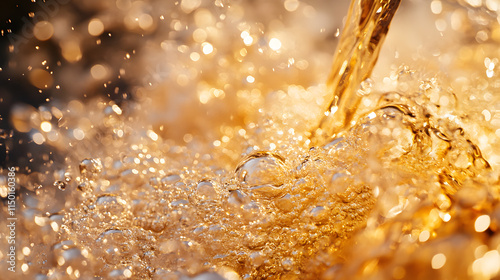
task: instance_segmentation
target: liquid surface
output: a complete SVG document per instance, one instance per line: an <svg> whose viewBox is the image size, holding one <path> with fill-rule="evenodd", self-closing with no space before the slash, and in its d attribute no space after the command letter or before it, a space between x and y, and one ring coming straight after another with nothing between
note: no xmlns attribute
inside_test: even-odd
<svg viewBox="0 0 500 280"><path fill-rule="evenodd" d="M138 88L133 100L124 99L120 103L101 98L13 110L13 121L17 131L31 131L33 143L63 155L63 160L51 159L38 169L17 171L17 270L7 279L492 279L500 275L499 197L500 99L493 94L499 86L500 77L496 71L498 48L496 6L465 2L433 4L430 8L438 28L445 34L441 20L459 18L459 22L445 22L459 42L457 49L439 49L440 67L453 69L446 78L429 69L393 64L379 78L365 79L375 63L385 29L377 30L378 15L355 0L350 12L370 11L367 38L377 38L371 52L352 55L352 79L338 95L356 106L355 122L334 138L313 143L309 137L332 94L327 85L307 83L326 71L314 62L325 58L319 49L298 49L274 19L280 10L294 21L319 14L322 6L313 7L295 0L277 4L237 2L228 7L225 1L210 2L186 1L165 8L165 1L140 2L135 4L119 1L108 7L94 3L86 7L113 18L122 13L128 17L117 26L146 37L144 47L136 51L138 63L153 66L157 58L165 58L165 66L144 80L147 84ZM392 16L397 2L389 1L372 3ZM8 199L8 171L1 177L0 196ZM279 89L271 90L285 74L298 78ZM88 69L92 79L111 69L111 65ZM99 33L94 20L84 24L89 37ZM0 257L7 259L7 238L0 239ZM157 21L157 11L171 15L166 26ZM304 36L311 32L303 21L294 30ZM122 35L121 43L132 42L138 37ZM426 64L424 57L416 57L414 65ZM320 32L310 36L311 41L322 39ZM137 65L119 72L126 76ZM1 216L8 217L8 208L4 205ZM0 226L7 228L7 219L0 219ZM0 261L0 268L7 270L8 263ZM485 22L491 24L491 29L484 30Z"/></svg>

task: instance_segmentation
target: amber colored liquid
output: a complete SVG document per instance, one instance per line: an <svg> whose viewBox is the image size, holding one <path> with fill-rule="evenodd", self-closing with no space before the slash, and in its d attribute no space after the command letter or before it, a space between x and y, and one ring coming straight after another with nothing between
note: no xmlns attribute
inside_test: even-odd
<svg viewBox="0 0 500 280"><path fill-rule="evenodd" d="M369 95L379 100L362 116L358 88L371 73L400 0L353 0L327 84L330 95L321 109L319 99L304 100L303 96L324 94L323 87L293 88L258 120L246 126L225 127L221 141L206 143L185 136L185 145L179 145L153 128L147 117L155 114L150 105L155 102L162 109L174 95L165 92L136 103L118 105L110 101L72 102L67 110L41 108L30 116L33 128L51 145L68 154L64 162L46 166L46 171L19 177L20 184L35 190L21 192L17 233L18 271L6 279L197 279L415 279L498 279L500 196L499 172L493 171L475 142L495 142L495 136L481 137L460 121L468 115L454 108L461 98L437 80L410 74L409 68L403 67L392 76L402 90L386 87ZM315 148L308 149L311 126L317 123L313 112L325 112L311 139ZM180 122L164 126L174 132L186 122L179 117ZM497 60L488 58L488 71L491 79ZM300 110L285 112L286 104L299 104ZM3 240L0 258L6 259L7 238ZM177 55L171 57L173 63L184 65L184 61ZM51 120L57 120L50 128L40 129ZM4 182L0 187L0 196L7 194ZM183 107L178 107L171 113L182 115ZM187 9L192 1L178 1ZM315 110L302 109L309 101ZM478 48L478 57L490 55ZM0 219L3 228L7 229L7 219ZM230 106L243 104L226 99ZM205 60L211 70L214 61ZM165 81L165 89L175 84ZM183 114L188 119L197 115ZM485 123L475 119L479 127Z"/></svg>
<svg viewBox="0 0 500 280"><path fill-rule="evenodd" d="M332 94L318 128L313 131L313 143L319 143L349 127L361 99L357 92L361 82L369 77L376 62L384 40L388 32L390 23L400 4L400 0L353 0L350 6L347 21L335 54L333 65L327 83L328 89Z"/></svg>

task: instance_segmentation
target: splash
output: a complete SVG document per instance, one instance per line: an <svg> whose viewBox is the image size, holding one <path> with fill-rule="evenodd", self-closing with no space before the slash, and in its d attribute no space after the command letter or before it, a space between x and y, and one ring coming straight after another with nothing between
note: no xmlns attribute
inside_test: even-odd
<svg viewBox="0 0 500 280"><path fill-rule="evenodd" d="M378 38L367 56L355 53L352 67L344 69L352 79L338 95L359 105L352 116L339 119L357 120L339 133L329 129L328 136L311 148L310 132L322 116L323 105L331 103L331 87L307 83L307 74L317 77L325 71L314 71L313 59L287 57L293 52L291 40L279 33L276 21L259 24L244 17L249 5L243 3L228 7L224 0L209 4L191 0L167 7L174 16L168 24L170 40L164 40L159 30L142 50L141 64L153 63L158 45L170 60L138 89L133 100L111 101L105 98L90 98L85 102L74 100L65 105L49 104L39 108L17 107L11 116L17 131L31 131L32 140L41 147L50 147L64 156L26 174L17 173L18 190L17 272L6 276L15 279L128 279L429 279L463 277L486 280L498 276L499 245L498 238L499 186L498 161L498 99L492 94L497 86L495 51L496 41L471 44L439 54L446 59L457 52L456 61L443 61L443 67L452 63L457 69L450 72L450 79L407 66L394 66L378 78L366 79L376 59L389 21L399 2L372 2L376 10L355 6L368 3L360 0L351 6L351 20L362 11L370 11L367 38ZM120 0L114 8L99 7L103 13L126 13L124 28L142 34L153 34L161 24L149 17L164 1L131 4ZM436 6L435 0L430 8L436 16L449 10L455 17L472 16L450 26L467 29L480 39L483 33L494 38L495 30L483 31L484 23L493 12L491 5ZM280 90L269 90L283 72L271 76L266 63L301 77ZM287 13L314 16L318 12L302 2L288 0L281 8ZM89 20L89 36L97 36L106 20ZM112 68L89 68L92 79L98 79ZM8 172L2 179L0 196L8 198ZM0 254L6 260L7 240L2 238ZM275 26L267 33L258 31L267 26ZM7 217L7 207L2 208L2 217ZM443 28L439 17L435 27ZM0 267L7 269L6 261Z"/></svg>
<svg viewBox="0 0 500 280"><path fill-rule="evenodd" d="M334 61L327 84L328 88L333 94L322 117L318 128L313 131L313 139L319 143L330 137L332 137L351 126L351 122L362 97L357 91L362 82L369 77L374 67L385 38L389 30L390 23L400 4L400 0L391 0L387 1L379 0L360 0L352 1L346 23L335 56Z"/></svg>

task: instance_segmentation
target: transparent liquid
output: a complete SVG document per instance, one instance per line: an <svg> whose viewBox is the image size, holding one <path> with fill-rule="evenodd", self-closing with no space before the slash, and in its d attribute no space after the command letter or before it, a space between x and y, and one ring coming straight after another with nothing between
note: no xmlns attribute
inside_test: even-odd
<svg viewBox="0 0 500 280"><path fill-rule="evenodd" d="M352 1L344 30L337 49L330 75L327 82L328 90L333 93L332 100L329 100L328 105L317 129L313 131L313 139L317 139L316 142L326 138L334 137L340 132L350 127L362 96L358 94L358 89L363 81L369 78L377 59L390 25L391 21L399 6L400 0L390 1L371 0L367 1Z"/></svg>
<svg viewBox="0 0 500 280"><path fill-rule="evenodd" d="M18 179L25 189L20 195L23 206L19 210L19 268L13 279L87 279L98 277L105 279L343 279L488 279L498 275L499 245L498 172L490 166L477 145L482 142L492 160L498 154L494 126L472 118L474 110L459 107L462 92L452 92L437 79L402 66L387 73L388 82L379 86L366 79L375 63L380 45L365 55L354 54L350 83L333 95L345 101L344 105L330 103L331 89L321 85L308 87L290 86L287 91L270 94L255 119L249 111L241 124L221 125L203 115L200 122L222 135L216 141L208 141L199 135L184 134L181 143L174 141L176 129L189 124L188 120L163 126L154 123L155 106L161 106L165 87L143 99L118 105L106 100L73 101L64 108L45 106L34 112L14 111L14 119L40 129L46 142L67 155L65 161L52 163ZM316 127L326 104L339 106L341 129L335 124L323 130L329 133L309 139L311 130ZM350 11L359 11L357 7L366 1L354 1ZM44 122L54 123L48 132L41 129ZM195 109L184 113L177 111L180 116L191 118ZM223 95L213 90L209 98L216 99ZM226 99L228 106L235 106L234 100ZM364 61L369 67L358 70ZM383 5L375 0L374 7Z"/></svg>

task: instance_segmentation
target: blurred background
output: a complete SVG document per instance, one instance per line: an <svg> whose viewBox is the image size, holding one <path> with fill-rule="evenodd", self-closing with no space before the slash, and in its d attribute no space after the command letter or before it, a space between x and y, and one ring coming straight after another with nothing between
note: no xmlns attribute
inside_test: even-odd
<svg viewBox="0 0 500 280"><path fill-rule="evenodd" d="M23 171L36 170L41 163L62 158L55 147L33 141L35 131L30 123L30 115L37 109L53 112L52 106L61 109L71 100L88 100L101 96L112 100L117 104L140 97L144 100L148 95L165 96L160 104L152 104L151 121L159 126L172 124L177 127L163 135L177 141L188 133L203 133L206 123L190 121L198 118L184 118L178 112L207 115L212 124L245 122L241 116L256 108L268 92L286 87L292 83L307 86L324 80L327 70L319 79L313 74L322 69L328 69L348 6L348 1L303 1L291 0L269 3L265 1L201 1L195 0L173 1L136 1L124 0L90 1L51 0L39 1L23 0L2 2L0 29L0 157L3 166L20 166ZM248 99L255 106L234 110L223 99ZM264 31L271 30L275 34L274 49L270 47L271 38L264 37ZM246 87L260 91L245 92L243 98L240 90ZM293 38L285 32L298 31ZM215 21L220 22L216 29L210 27ZM300 36L310 38L300 42ZM251 47L248 52L240 46ZM215 92L207 89L220 88ZM215 19L212 14L221 16Z"/></svg>
<svg viewBox="0 0 500 280"><path fill-rule="evenodd" d="M179 142L187 135L208 135L214 126L248 124L248 112L258 110L270 92L287 89L289 85L298 85L305 88L325 81L349 5L349 0L291 0L269 1L263 0L231 1L227 0L137 1L127 0L83 1L61 0L22 0L2 2L0 12L0 159L3 167L15 165L26 171L37 169L41 162L62 161L57 148L43 141L33 142L34 130L31 115L37 108L54 116L72 100L88 100L103 96L119 105L130 100L136 100L148 105L148 120L163 137ZM408 0L403 2L394 20L373 75L374 80L382 80L393 68L405 63L424 72L450 73L450 80L460 80L466 71L455 71L463 65L470 69L472 64L460 64L463 59L454 55L467 44L479 44L485 53L492 53L498 36L498 24L491 25L497 15L498 1L446 1ZM479 55L473 66L478 68L478 79L488 79L483 57ZM454 89L469 96L471 88L457 83ZM53 125L62 125L60 120L53 120ZM482 116L480 111L470 115ZM175 127L166 131L161 127Z"/></svg>

